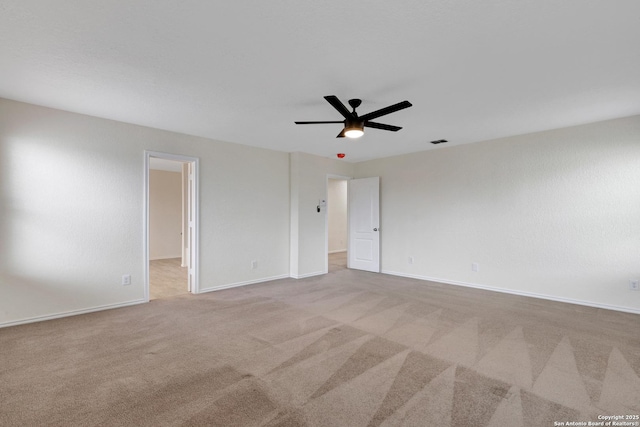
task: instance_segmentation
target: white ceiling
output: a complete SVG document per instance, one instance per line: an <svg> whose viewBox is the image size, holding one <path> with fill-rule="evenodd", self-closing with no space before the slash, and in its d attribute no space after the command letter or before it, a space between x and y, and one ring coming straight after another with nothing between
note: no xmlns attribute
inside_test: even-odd
<svg viewBox="0 0 640 427"><path fill-rule="evenodd" d="M343 151L350 162L436 148L429 141L446 137L449 146L632 115L640 114L640 1L634 0L458 0L350 0L240 1L160 0L0 0L0 97L199 136L286 151L299 151L332 157ZM341 120L337 112L323 99L323 95L363 99L360 115L406 99L415 106L375 120L404 127L397 134L369 128L360 140L336 139L342 125L295 126L294 120Z"/></svg>

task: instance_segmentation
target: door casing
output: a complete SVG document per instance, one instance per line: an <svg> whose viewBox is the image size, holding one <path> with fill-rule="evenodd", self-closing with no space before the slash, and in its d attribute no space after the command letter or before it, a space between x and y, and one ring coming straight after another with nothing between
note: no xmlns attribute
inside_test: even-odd
<svg viewBox="0 0 640 427"><path fill-rule="evenodd" d="M187 195L188 199L187 208L187 214L188 222L187 224L189 248L188 255L188 291L194 294L199 293L199 200L198 179L199 159L194 157L145 150L144 161L144 190L143 231L144 285L144 299L147 303L150 297L149 288L149 217L150 213L149 198L149 173L150 161L151 157L187 163L189 172L188 176Z"/></svg>
<svg viewBox="0 0 640 427"><path fill-rule="evenodd" d="M325 209L325 248L324 253L325 259L324 270L324 274L328 274L328 267L329 263L328 259L329 243L329 234L328 211L328 205ZM330 203L328 192L330 179L343 180L348 181L354 178L346 176L327 174L325 182L325 196L324 200ZM348 201L347 204L347 236L349 232L348 229ZM347 255L349 252L349 239L347 238ZM349 194L347 188L347 195Z"/></svg>

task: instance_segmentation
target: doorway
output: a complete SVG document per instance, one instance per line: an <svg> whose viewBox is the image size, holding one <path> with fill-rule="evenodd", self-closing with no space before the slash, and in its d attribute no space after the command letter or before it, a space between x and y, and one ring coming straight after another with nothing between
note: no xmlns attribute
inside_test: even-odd
<svg viewBox="0 0 640 427"><path fill-rule="evenodd" d="M347 268L348 250L348 185L349 177L327 175L327 188L326 241L326 273L334 273L343 270Z"/></svg>
<svg viewBox="0 0 640 427"><path fill-rule="evenodd" d="M197 180L198 159L185 156L153 152L145 152L145 239L144 243L145 261L145 301L190 293L198 293L197 269L198 259L197 243L198 231L198 203Z"/></svg>

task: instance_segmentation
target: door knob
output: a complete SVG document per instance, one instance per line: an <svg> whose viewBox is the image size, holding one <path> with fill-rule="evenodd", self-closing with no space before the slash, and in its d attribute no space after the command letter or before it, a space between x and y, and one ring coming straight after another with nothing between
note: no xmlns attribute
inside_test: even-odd
<svg viewBox="0 0 640 427"><path fill-rule="evenodd" d="M378 231L378 228L374 228L373 231Z"/></svg>

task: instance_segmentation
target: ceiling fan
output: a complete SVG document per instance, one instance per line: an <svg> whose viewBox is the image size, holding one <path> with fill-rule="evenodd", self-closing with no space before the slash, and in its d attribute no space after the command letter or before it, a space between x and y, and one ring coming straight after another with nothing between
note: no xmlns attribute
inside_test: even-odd
<svg viewBox="0 0 640 427"><path fill-rule="evenodd" d="M341 121L296 121L295 124L321 124L344 123L344 128L337 136L337 138L347 137L352 138L357 138L363 135L364 131L364 127L368 127L395 132L403 128L402 127L374 122L370 121L373 119L401 110L412 106L411 102L405 101L365 114L359 117L355 110L363 102L359 99L350 99L348 102L354 111L350 112L344 104L334 95L324 97L345 119Z"/></svg>

